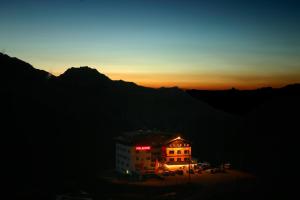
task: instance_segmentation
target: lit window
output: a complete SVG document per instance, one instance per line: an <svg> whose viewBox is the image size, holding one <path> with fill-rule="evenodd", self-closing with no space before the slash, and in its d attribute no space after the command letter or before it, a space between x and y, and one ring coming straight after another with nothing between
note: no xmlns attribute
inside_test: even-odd
<svg viewBox="0 0 300 200"><path fill-rule="evenodd" d="M181 154L181 150L177 150L177 154Z"/></svg>
<svg viewBox="0 0 300 200"><path fill-rule="evenodd" d="M168 154L174 154L174 151L172 150L168 152L170 153Z"/></svg>
<svg viewBox="0 0 300 200"><path fill-rule="evenodd" d="M189 154L189 150L184 150L184 154Z"/></svg>
<svg viewBox="0 0 300 200"><path fill-rule="evenodd" d="M181 162L181 158L177 158L177 162Z"/></svg>
<svg viewBox="0 0 300 200"><path fill-rule="evenodd" d="M169 161L174 161L174 158L170 158Z"/></svg>

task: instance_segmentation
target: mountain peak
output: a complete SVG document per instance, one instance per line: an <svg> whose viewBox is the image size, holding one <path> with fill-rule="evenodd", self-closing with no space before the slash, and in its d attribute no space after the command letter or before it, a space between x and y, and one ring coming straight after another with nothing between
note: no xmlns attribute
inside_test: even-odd
<svg viewBox="0 0 300 200"><path fill-rule="evenodd" d="M111 81L108 77L103 74L100 73L97 69L86 66L82 66L80 67L72 67L68 69L62 74L59 77L59 79L64 80L80 83L79 82L87 83L102 82L107 82Z"/></svg>
<svg viewBox="0 0 300 200"><path fill-rule="evenodd" d="M96 69L91 67L86 66L82 66L80 67L72 67L67 69L61 76L71 75L78 74L85 75L89 75L98 76L102 74Z"/></svg>

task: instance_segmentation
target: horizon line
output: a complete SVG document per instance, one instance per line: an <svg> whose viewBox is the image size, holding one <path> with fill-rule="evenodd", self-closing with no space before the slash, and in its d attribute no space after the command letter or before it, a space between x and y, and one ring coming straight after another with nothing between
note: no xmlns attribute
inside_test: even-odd
<svg viewBox="0 0 300 200"><path fill-rule="evenodd" d="M125 75L126 73L107 72L107 73L100 71L102 72L99 71L97 67L84 66L81 66L77 67L70 67L65 70L66 71L51 73L51 74L57 77L61 75L67 71L68 69L73 68L87 67L92 69L96 69L99 73L104 75L108 77L110 80L115 81L120 81L130 82L140 86L145 87L156 89L163 88L178 88L184 90L208 90L212 91L225 90L231 90L233 89L238 90L242 90L247 91L260 89L267 88L279 89L286 86L291 85L300 84L300 81L293 81L288 83L266 84L248 85L232 85L204 84L190 84L190 86L180 86L180 84L176 84L173 82L158 82L156 81L148 82L132 81L127 79L119 78L113 78L113 76L117 74L118 75L122 74ZM138 75L136 74L148 75L149 73L134 72L130 72L126 75L131 74ZM152 73L155 74L169 74L167 73ZM175 74L179 74L181 73L177 73ZM187 85L186 83L183 85ZM49 73L51 72L46 71Z"/></svg>
<svg viewBox="0 0 300 200"><path fill-rule="evenodd" d="M144 72L113 72L99 70L99 67L80 66L73 68L86 67L93 69L96 69L98 73L103 74L113 81L122 80L126 82L131 82L136 84L140 86L147 87L155 89L160 88L172 88L176 87L185 90L209 90L213 91L218 90L229 90L233 89L240 90L255 90L265 88L272 88L276 89L284 87L288 85L300 84L300 80L298 78L298 74L289 75L285 74L281 75L287 80L282 79L278 76L267 75L263 75L259 76L251 74L247 76L239 74L222 73L216 74L210 73L198 73L198 74L190 72ZM0 53L11 58L15 58L20 60L29 64L36 69L43 70L52 75L57 77L64 73L72 67L69 67L64 70L56 71L49 70L42 67L36 67L32 65L32 64L17 57L13 57L5 53ZM206 82L200 79L204 77L208 80ZM263 81L269 78L269 83L267 81ZM239 81L240 82L235 84L233 83ZM227 82L223 81L227 78ZM245 84L248 80L249 84ZM193 80L188 78L192 77ZM159 79L158 81L153 79ZM184 81L183 76L185 79Z"/></svg>

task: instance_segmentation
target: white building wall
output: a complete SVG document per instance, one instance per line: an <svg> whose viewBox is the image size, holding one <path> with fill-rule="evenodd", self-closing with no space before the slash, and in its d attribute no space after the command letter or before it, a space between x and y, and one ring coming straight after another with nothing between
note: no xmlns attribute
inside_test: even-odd
<svg viewBox="0 0 300 200"><path fill-rule="evenodd" d="M130 173L134 170L133 157L133 152L134 147L118 143L116 143L116 157L115 161L116 171L120 172L121 173Z"/></svg>
<svg viewBox="0 0 300 200"><path fill-rule="evenodd" d="M141 170L147 170L144 168L148 168L151 167L151 152L150 150L146 150L136 151L135 146L131 146L118 143L116 143L116 157L115 161L116 171L120 172L121 173L126 173L130 174L133 172L138 172L136 173L142 172L136 168L138 167L136 166L141 166L145 167Z"/></svg>

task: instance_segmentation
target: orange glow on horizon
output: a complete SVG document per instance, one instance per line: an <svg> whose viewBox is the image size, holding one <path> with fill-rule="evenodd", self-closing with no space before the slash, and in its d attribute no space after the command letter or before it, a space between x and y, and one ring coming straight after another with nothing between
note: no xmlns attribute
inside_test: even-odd
<svg viewBox="0 0 300 200"><path fill-rule="evenodd" d="M215 90L224 90L234 88L242 90L250 90L265 87L269 87L278 88L283 87L289 84L298 83L300 82L300 74L298 73L293 74L273 75L247 75L239 74L213 73L208 74L192 73L142 73L126 72L122 73L110 72L99 72L104 74L113 80L121 80L135 83L141 86L153 88L170 87L177 87L183 89ZM53 75L58 76L64 72L52 72Z"/></svg>
<svg viewBox="0 0 300 200"><path fill-rule="evenodd" d="M289 84L298 83L300 82L300 74L274 75L245 75L217 74L208 74L170 73L128 73L106 73L110 78L114 80L122 80L132 82L142 86L154 88L169 87L178 87L182 89L189 89L212 90L222 90L234 88L244 90L248 90L260 88L265 87L270 87L277 88L285 86Z"/></svg>
<svg viewBox="0 0 300 200"><path fill-rule="evenodd" d="M188 90L192 89L203 90L225 90L235 88L235 89L244 90L251 90L266 87L278 88L283 87L289 84L293 84L294 83L268 84L246 85L240 84L241 85L235 84L194 84L190 83L182 84L166 83L144 83L140 82L142 83L137 83L137 84L145 87L156 88L156 89L164 87L166 88L177 87L181 89Z"/></svg>

